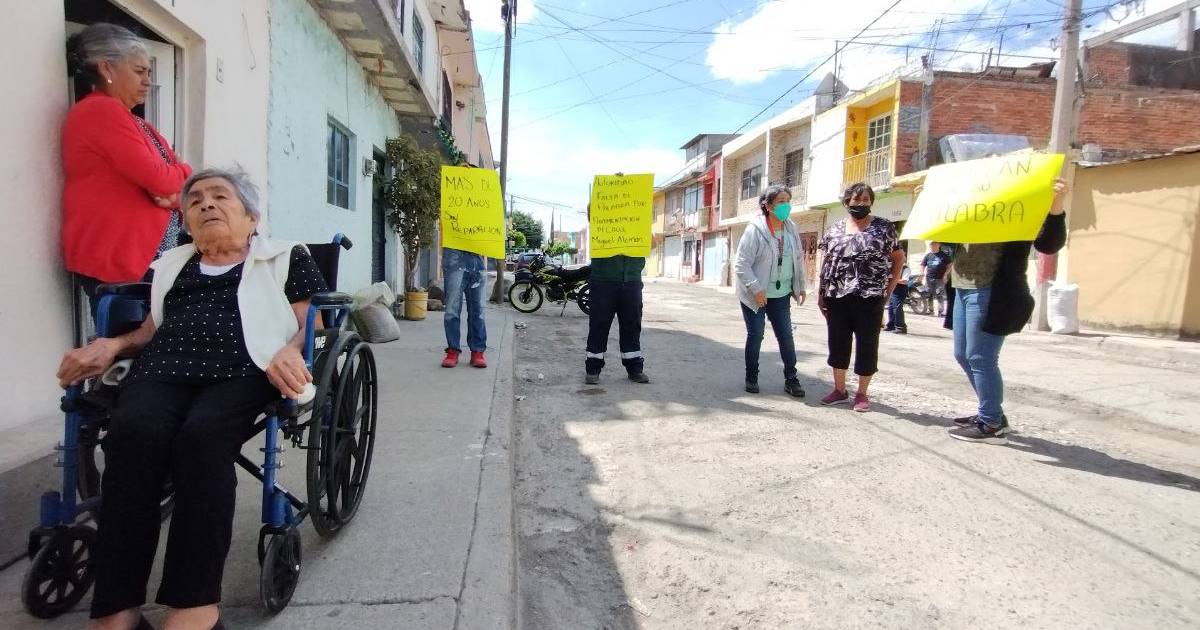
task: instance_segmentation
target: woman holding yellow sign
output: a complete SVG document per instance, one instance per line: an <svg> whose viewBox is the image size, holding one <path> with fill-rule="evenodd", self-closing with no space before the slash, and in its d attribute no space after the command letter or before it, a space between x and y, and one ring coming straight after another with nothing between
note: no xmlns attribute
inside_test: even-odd
<svg viewBox="0 0 1200 630"><path fill-rule="evenodd" d="M1068 187L1062 179L1056 179L1053 185L1054 197L1048 214L1035 241L962 244L953 246L952 263L949 276L954 298L947 301L946 323L953 331L955 358L962 368L977 395L978 405L976 414L954 419L955 427L950 430L951 436L964 441L994 444L1005 444L1010 428L1003 410L1003 381L998 362L999 353L1006 335L1020 331L1030 319L1034 304L1025 275L1031 246L1043 254L1055 254L1065 244L1066 230L1063 196Z"/></svg>

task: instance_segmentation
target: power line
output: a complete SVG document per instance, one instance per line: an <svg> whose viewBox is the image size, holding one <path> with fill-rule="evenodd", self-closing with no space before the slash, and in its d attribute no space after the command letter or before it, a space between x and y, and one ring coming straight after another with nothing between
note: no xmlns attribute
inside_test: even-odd
<svg viewBox="0 0 1200 630"><path fill-rule="evenodd" d="M770 104L764 108L736 129L733 133L738 134L756 119L785 97L789 93L810 77L822 66L828 62L850 43L854 41L853 37L840 47L835 48L835 52L828 57L823 61L815 66L799 80L785 91ZM896 0L892 4L876 17L865 27L858 33L860 34L865 31L881 19L893 8L904 0Z"/></svg>

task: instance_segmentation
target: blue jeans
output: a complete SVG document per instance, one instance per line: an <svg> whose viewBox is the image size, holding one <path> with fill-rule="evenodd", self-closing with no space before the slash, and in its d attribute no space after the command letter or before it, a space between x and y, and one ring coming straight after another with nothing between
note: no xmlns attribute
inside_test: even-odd
<svg viewBox="0 0 1200 630"><path fill-rule="evenodd" d="M954 356L966 374L978 398L978 416L982 422L994 427L1000 425L1003 414L1003 381L997 360L1005 337L984 332L981 328L985 320L991 295L991 288L975 289L955 288L953 318Z"/></svg>
<svg viewBox="0 0 1200 630"><path fill-rule="evenodd" d="M766 320L769 319L780 350L781 358L784 364L784 373L785 379L797 378L796 356L790 318L790 296L775 298L768 298L766 306L756 312L741 304L742 314L748 332L745 347L745 364L747 380L757 380L759 372L759 359L761 344L764 336Z"/></svg>
<svg viewBox="0 0 1200 630"><path fill-rule="evenodd" d="M902 331L907 331L907 327L905 319L904 307L909 288L906 283L898 283L890 298L886 308L887 314L887 324L884 329L891 330L895 329Z"/></svg>
<svg viewBox="0 0 1200 630"><path fill-rule="evenodd" d="M483 352L486 348L486 332L483 313L483 297L486 276L483 257L477 254L449 248L443 248L442 266L445 288L445 306L444 325L448 349L459 349L461 334L461 314L465 297L468 315L467 322L467 343L471 351Z"/></svg>

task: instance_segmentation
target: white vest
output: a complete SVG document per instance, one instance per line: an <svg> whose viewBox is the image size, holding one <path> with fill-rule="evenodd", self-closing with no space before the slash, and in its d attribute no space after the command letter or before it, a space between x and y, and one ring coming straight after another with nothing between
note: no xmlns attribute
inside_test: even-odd
<svg viewBox="0 0 1200 630"><path fill-rule="evenodd" d="M249 253L245 261L237 293L238 304L247 351L254 364L265 371L278 350L288 343L299 330L297 319L284 291L290 267L291 250L300 243L290 242L273 243L262 237L252 237ZM193 243L170 249L150 265L154 272L151 290L151 315L157 328L162 326L165 296L173 285L182 269L197 251Z"/></svg>

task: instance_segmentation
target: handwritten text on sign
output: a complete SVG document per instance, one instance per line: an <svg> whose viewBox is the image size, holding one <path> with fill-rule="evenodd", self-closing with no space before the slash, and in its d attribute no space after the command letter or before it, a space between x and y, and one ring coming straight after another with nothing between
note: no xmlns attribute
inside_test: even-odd
<svg viewBox="0 0 1200 630"><path fill-rule="evenodd" d="M987 243L1034 240L1041 228L1053 200L1053 182L1061 171L1064 159L1063 154L1045 154L1024 153L935 166L931 168L900 239L921 239L952 243Z"/></svg>
<svg viewBox="0 0 1200 630"><path fill-rule="evenodd" d="M591 258L602 258L620 255L648 257L651 246L651 221L653 197L653 174L635 174L631 175L597 175L594 179L591 197L591 208L589 225Z"/></svg>
<svg viewBox="0 0 1200 630"><path fill-rule="evenodd" d="M479 254L493 258L503 258L505 254L505 225L503 204L498 174L490 169L443 166L441 186L441 217L443 246Z"/></svg>

